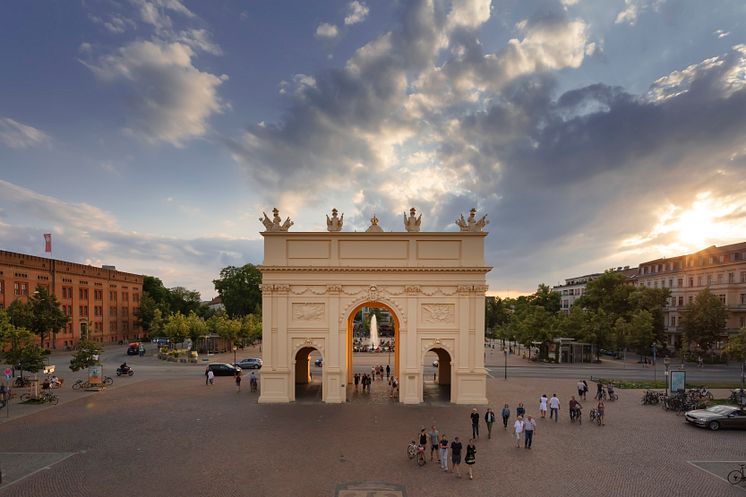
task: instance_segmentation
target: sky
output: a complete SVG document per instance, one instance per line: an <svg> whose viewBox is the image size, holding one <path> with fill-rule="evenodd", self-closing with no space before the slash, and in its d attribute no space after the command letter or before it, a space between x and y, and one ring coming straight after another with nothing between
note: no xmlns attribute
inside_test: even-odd
<svg viewBox="0 0 746 497"><path fill-rule="evenodd" d="M746 240L746 4L741 0L329 0L209 0L35 1L7 0L0 5L0 248L44 256L43 233L52 233L54 258L158 276L167 285L197 289L205 300L216 295L212 282L224 266L262 263L261 213L276 207L295 222L292 231L325 231L325 215L335 208L344 213L345 230L365 230L374 213L385 231L403 231L402 212L414 206L422 215L422 231L457 231L455 219L473 207L489 218L486 252L490 293L505 296L533 292L539 283L558 284L566 278Z"/></svg>

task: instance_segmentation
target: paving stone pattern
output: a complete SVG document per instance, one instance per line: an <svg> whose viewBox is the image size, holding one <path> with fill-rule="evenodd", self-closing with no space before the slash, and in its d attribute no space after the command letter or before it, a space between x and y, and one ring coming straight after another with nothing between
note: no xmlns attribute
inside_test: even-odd
<svg viewBox="0 0 746 497"><path fill-rule="evenodd" d="M465 442L470 435L469 406L432 405L406 406L390 402L355 401L342 405L303 403L292 405L259 405L248 388L236 393L232 378L217 378L214 386L206 386L200 372L189 370L183 378L145 379L95 394L66 395L66 402L0 424L0 450L7 452L75 454L0 491L0 497L116 497L177 495L188 497L369 495L351 487L347 495L345 485L380 482L397 486L409 497L498 496L550 496L554 497L641 496L742 497L744 492L693 466L689 461L746 461L746 432L729 431L711 432L686 425L681 417L654 406L640 406L638 391L620 391L621 400L607 403L607 426L570 424L566 406L575 388L575 380L528 379L488 380L488 396L496 413L508 401L513 413L518 401L524 401L529 414L538 415L539 394L558 393L562 402L559 423L540 419L532 450L512 447L512 435L497 423L491 441L482 422L473 481L440 471L436 462L420 467L406 457L406 447L421 427L435 423L452 438L456 434ZM592 404L584 403L585 417Z"/></svg>

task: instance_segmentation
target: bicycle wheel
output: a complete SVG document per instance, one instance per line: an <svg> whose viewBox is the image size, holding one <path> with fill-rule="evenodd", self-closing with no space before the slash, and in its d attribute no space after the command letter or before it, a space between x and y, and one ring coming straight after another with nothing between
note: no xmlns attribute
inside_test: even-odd
<svg viewBox="0 0 746 497"><path fill-rule="evenodd" d="M416 455L416 449L414 446L410 445L407 448L407 455L409 459L413 459Z"/></svg>
<svg viewBox="0 0 746 497"><path fill-rule="evenodd" d="M742 474L740 470L733 470L728 474L727 478L728 482L734 485L738 484L744 479L744 475Z"/></svg>
<svg viewBox="0 0 746 497"><path fill-rule="evenodd" d="M81 389L82 383L82 381L81 380L77 380L72 386L73 390L77 390Z"/></svg>
<svg viewBox="0 0 746 497"><path fill-rule="evenodd" d="M31 397L30 393L23 393L25 394L21 394L19 398L22 403L31 399Z"/></svg>
<svg viewBox="0 0 746 497"><path fill-rule="evenodd" d="M418 462L417 460L419 466L423 466L426 464L426 460L423 452L418 458Z"/></svg>
<svg viewBox="0 0 746 497"><path fill-rule="evenodd" d="M53 405L57 405L59 402L59 397L53 394L50 394L47 399L47 401L51 403Z"/></svg>
<svg viewBox="0 0 746 497"><path fill-rule="evenodd" d="M113 383L113 378L108 376L104 378L104 384L108 386L112 385Z"/></svg>

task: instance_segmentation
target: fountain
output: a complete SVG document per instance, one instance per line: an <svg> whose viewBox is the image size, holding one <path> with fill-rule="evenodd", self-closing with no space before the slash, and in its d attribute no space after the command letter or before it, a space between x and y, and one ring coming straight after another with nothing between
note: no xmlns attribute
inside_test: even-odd
<svg viewBox="0 0 746 497"><path fill-rule="evenodd" d="M375 314L371 317L370 326L370 341L372 350L375 351L379 346L379 341L377 325L377 318Z"/></svg>

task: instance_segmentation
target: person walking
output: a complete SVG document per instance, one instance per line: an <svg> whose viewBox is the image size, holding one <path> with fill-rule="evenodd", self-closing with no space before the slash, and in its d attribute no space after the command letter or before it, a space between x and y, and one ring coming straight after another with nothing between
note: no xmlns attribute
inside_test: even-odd
<svg viewBox="0 0 746 497"><path fill-rule="evenodd" d="M355 373L354 376L354 381L355 391L358 391L358 387L360 382L360 377L359 373Z"/></svg>
<svg viewBox="0 0 746 497"><path fill-rule="evenodd" d="M540 404L539 408L540 410L541 418L544 419L546 418L548 399L547 395L543 394L540 399Z"/></svg>
<svg viewBox="0 0 746 497"><path fill-rule="evenodd" d="M461 477L460 473L461 453L462 449L462 445L458 437L454 437L454 440L451 444L451 452L452 468L452 472L455 472L457 477Z"/></svg>
<svg viewBox="0 0 746 497"><path fill-rule="evenodd" d="M389 364L388 366L387 364L386 369L386 377L389 378L390 376L391 369Z"/></svg>
<svg viewBox="0 0 746 497"><path fill-rule="evenodd" d="M587 400L587 394L589 390L588 384L586 380L582 380L583 385L584 383L583 395L582 397L584 401Z"/></svg>
<svg viewBox="0 0 746 497"><path fill-rule="evenodd" d="M520 448L520 442L523 435L524 427L524 423L523 419L519 416L514 423L514 427L515 445L516 448Z"/></svg>
<svg viewBox="0 0 746 497"><path fill-rule="evenodd" d="M207 373L207 379L209 384L212 385L213 385L215 376L213 371L211 370L210 369Z"/></svg>
<svg viewBox="0 0 746 497"><path fill-rule="evenodd" d="M524 403L519 403L517 408L516 409L516 416L519 417L524 417L525 415L525 408L523 404Z"/></svg>
<svg viewBox="0 0 746 497"><path fill-rule="evenodd" d="M597 408L597 412L599 417L601 421L601 425L605 427L605 405L603 399L602 399L598 401Z"/></svg>
<svg viewBox="0 0 746 497"><path fill-rule="evenodd" d="M474 408L470 416L471 417L472 431L472 438L479 438L479 419L480 417L478 412L476 408Z"/></svg>
<svg viewBox="0 0 746 497"><path fill-rule="evenodd" d="M578 398L582 399L585 386L585 385L582 380L580 380L577 382L577 386Z"/></svg>
<svg viewBox="0 0 746 497"><path fill-rule="evenodd" d="M466 452L464 460L468 467L469 479L473 481L473 466L475 463L475 456L477 452L474 439L470 439L468 443L466 448Z"/></svg>
<svg viewBox="0 0 746 497"><path fill-rule="evenodd" d="M509 405L506 403L503 408L501 412L502 417L504 426L504 430L507 430L508 422L510 414L510 412Z"/></svg>
<svg viewBox="0 0 746 497"><path fill-rule="evenodd" d="M241 373L237 372L235 374L235 380L236 388L237 392L240 392L241 383L242 379L240 374Z"/></svg>
<svg viewBox="0 0 746 497"><path fill-rule="evenodd" d="M525 438L524 447L527 449L531 449L534 432L536 428L536 422L534 418L529 415L524 423L524 428Z"/></svg>
<svg viewBox="0 0 746 497"><path fill-rule="evenodd" d="M488 432L488 439L491 439L491 436L492 426L495 421L495 415L491 408L488 408L485 414L485 422L487 426Z"/></svg>
<svg viewBox="0 0 746 497"><path fill-rule="evenodd" d="M430 442L430 447L431 449L430 456L431 463L434 459L434 455L439 456L438 452L439 450L439 442L440 436L435 424L433 424L430 431L428 435Z"/></svg>
<svg viewBox="0 0 746 497"><path fill-rule="evenodd" d="M209 373L210 371L209 366L207 367L206 368L204 373L205 377L205 385L208 385L209 383Z"/></svg>
<svg viewBox="0 0 746 497"><path fill-rule="evenodd" d="M448 471L448 451L449 443L447 437L445 433L442 433L438 444L439 450L439 458L440 466L443 471Z"/></svg>
<svg viewBox="0 0 746 497"><path fill-rule="evenodd" d="M560 408L560 402L555 392L549 402L550 412L550 419L551 419L553 415L556 423L558 420L558 412Z"/></svg>
<svg viewBox="0 0 746 497"><path fill-rule="evenodd" d="M600 382L598 382L597 385L597 393L595 398L598 400L602 400L603 398L604 389L603 388L603 384Z"/></svg>

